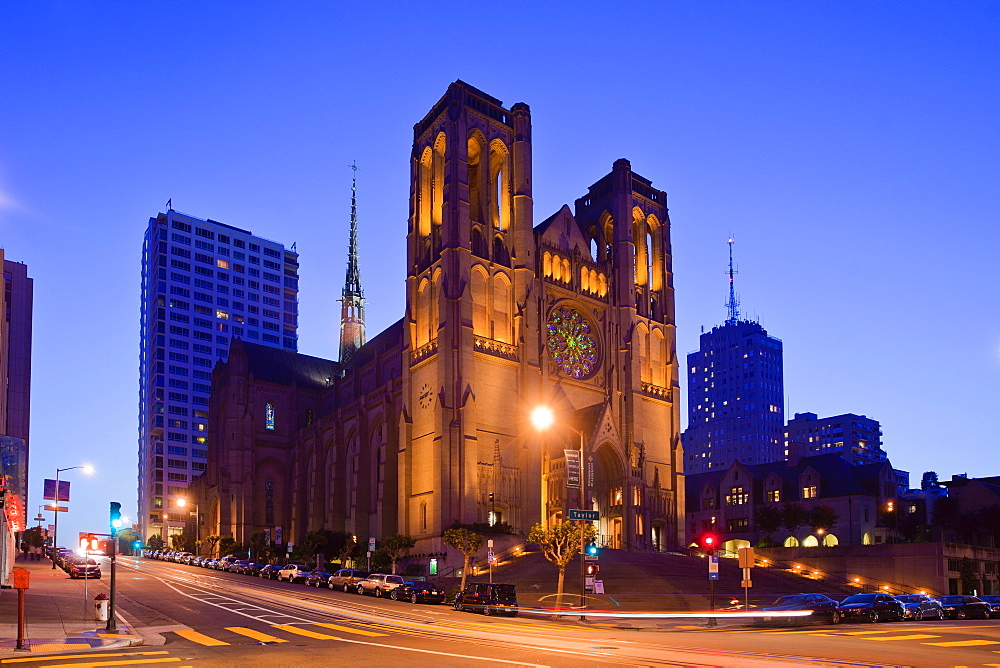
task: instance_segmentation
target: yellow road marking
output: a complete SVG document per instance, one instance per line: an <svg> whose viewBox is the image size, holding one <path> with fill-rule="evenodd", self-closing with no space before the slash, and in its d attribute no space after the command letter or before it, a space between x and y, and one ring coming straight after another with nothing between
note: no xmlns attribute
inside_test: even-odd
<svg viewBox="0 0 1000 668"><path fill-rule="evenodd" d="M207 646L222 646L229 645L230 643L219 640L190 629L185 630L172 631L185 639Z"/></svg>
<svg viewBox="0 0 1000 668"><path fill-rule="evenodd" d="M48 668L67 668L71 667L82 668L96 668L106 666L131 665L155 663L178 662L182 659L175 657L168 658L130 660L110 661L105 662L79 663L48 664Z"/></svg>
<svg viewBox="0 0 1000 668"><path fill-rule="evenodd" d="M262 642L274 642L279 643L288 642L288 640L269 635L262 632L244 627L226 627L226 630L255 639Z"/></svg>
<svg viewBox="0 0 1000 668"><path fill-rule="evenodd" d="M294 634L321 640L339 640L342 639L338 637L316 632L290 625L272 625L272 627Z"/></svg>
<svg viewBox="0 0 1000 668"><path fill-rule="evenodd" d="M387 636L388 634L339 625L327 623L315 623L316 626L322 627L354 634L371 637L378 637Z"/></svg>
<svg viewBox="0 0 1000 668"><path fill-rule="evenodd" d="M432 631L421 632L412 630L393 627L379 624L369 623L358 623L359 626L374 628L382 630L392 631L398 633L422 636L429 634Z"/></svg>
<svg viewBox="0 0 1000 668"><path fill-rule="evenodd" d="M922 643L922 644L935 646L950 647L976 646L993 645L1000 644L1000 641L980 640L967 640L963 641L953 641L929 643Z"/></svg>
<svg viewBox="0 0 1000 668"><path fill-rule="evenodd" d="M167 654L167 651L137 651L133 652L126 651L120 652L96 654L92 653L73 655L60 655L58 659L74 659L83 658L88 659L119 656L146 655L156 655ZM0 660L0 664L46 661L50 660L54 657L26 657L24 658L13 658Z"/></svg>
<svg viewBox="0 0 1000 668"><path fill-rule="evenodd" d="M893 632L886 630L880 630L876 631L850 631L838 632L844 635L858 635L879 634L883 634Z"/></svg>
<svg viewBox="0 0 1000 668"><path fill-rule="evenodd" d="M135 636L128 634L116 634L98 633L96 637L105 638L135 638Z"/></svg>
<svg viewBox="0 0 1000 668"><path fill-rule="evenodd" d="M916 640L942 637L938 635L926 634L911 634L913 635L891 636L871 637L859 638L862 639L876 641L910 640Z"/></svg>

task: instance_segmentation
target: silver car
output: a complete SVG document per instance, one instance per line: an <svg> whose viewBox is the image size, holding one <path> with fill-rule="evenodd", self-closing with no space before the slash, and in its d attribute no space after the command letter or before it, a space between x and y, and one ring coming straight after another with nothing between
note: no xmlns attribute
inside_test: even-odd
<svg viewBox="0 0 1000 668"><path fill-rule="evenodd" d="M392 590L404 583L403 577L397 575L379 574L372 574L358 584L357 589L358 593L363 595L369 593L374 594L377 598L387 594Z"/></svg>
<svg viewBox="0 0 1000 668"><path fill-rule="evenodd" d="M944 612L941 603L935 599L927 595L921 594L912 594L908 595L898 595L894 597L903 604L905 609L905 615L904 619L916 621L920 621L924 619L934 619L939 620L944 619Z"/></svg>

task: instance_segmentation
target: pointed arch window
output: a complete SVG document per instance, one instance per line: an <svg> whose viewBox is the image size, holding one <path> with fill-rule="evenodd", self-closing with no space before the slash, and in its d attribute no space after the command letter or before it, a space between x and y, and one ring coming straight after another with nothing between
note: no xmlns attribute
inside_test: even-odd
<svg viewBox="0 0 1000 668"><path fill-rule="evenodd" d="M275 430L275 410L273 402L268 401L265 405L265 428L269 430Z"/></svg>
<svg viewBox="0 0 1000 668"><path fill-rule="evenodd" d="M274 517L274 480L271 476L265 479L265 524L270 526L275 524Z"/></svg>

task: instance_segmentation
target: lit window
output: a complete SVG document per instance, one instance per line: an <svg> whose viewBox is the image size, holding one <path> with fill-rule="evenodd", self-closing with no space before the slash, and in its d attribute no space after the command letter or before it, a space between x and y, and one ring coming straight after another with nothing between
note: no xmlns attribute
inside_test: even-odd
<svg viewBox="0 0 1000 668"><path fill-rule="evenodd" d="M228 312L221 310L217 310L216 313L216 317L222 319L227 319L230 317L229 316Z"/></svg>
<svg viewBox="0 0 1000 668"><path fill-rule="evenodd" d="M265 425L266 429L271 430L275 430L275 411L274 406L272 402L267 402L265 406Z"/></svg>
<svg viewBox="0 0 1000 668"><path fill-rule="evenodd" d="M225 269L229 269L229 262L230 261L219 258L221 259L217 259L217 267L220 268Z"/></svg>
<svg viewBox="0 0 1000 668"><path fill-rule="evenodd" d="M769 490L767 493L767 500L770 502L780 502L780 490Z"/></svg>
<svg viewBox="0 0 1000 668"><path fill-rule="evenodd" d="M810 486L804 486L802 489L802 499L815 498L818 496L817 492L817 488L814 484Z"/></svg>

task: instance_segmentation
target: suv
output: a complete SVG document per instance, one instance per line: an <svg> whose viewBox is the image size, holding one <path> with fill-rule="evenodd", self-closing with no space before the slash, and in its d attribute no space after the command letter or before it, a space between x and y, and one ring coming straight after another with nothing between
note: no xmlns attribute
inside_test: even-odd
<svg viewBox="0 0 1000 668"><path fill-rule="evenodd" d="M328 580L328 585L329 589L341 589L345 592L352 591L357 591L357 585L371 574L367 571L348 568L344 568L333 573Z"/></svg>
<svg viewBox="0 0 1000 668"><path fill-rule="evenodd" d="M465 589L455 596L454 609L458 611L479 609L487 616L496 613L504 613L517 616L518 608L515 586L510 584L468 583Z"/></svg>
<svg viewBox="0 0 1000 668"><path fill-rule="evenodd" d="M303 581L311 574L312 570L303 565L293 564L287 564L278 571L278 581L285 580L291 583L298 581Z"/></svg>
<svg viewBox="0 0 1000 668"><path fill-rule="evenodd" d="M397 575L379 574L372 574L357 584L357 592L362 595L369 593L373 593L376 597L380 597L404 583L403 577Z"/></svg>

